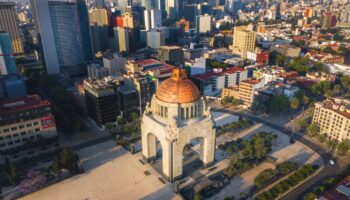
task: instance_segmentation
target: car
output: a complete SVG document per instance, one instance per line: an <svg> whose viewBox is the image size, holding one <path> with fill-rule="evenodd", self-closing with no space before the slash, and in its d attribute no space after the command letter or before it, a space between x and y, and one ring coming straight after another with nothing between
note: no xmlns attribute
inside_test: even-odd
<svg viewBox="0 0 350 200"><path fill-rule="evenodd" d="M331 160L329 161L331 165L335 165L335 161L333 160Z"/></svg>

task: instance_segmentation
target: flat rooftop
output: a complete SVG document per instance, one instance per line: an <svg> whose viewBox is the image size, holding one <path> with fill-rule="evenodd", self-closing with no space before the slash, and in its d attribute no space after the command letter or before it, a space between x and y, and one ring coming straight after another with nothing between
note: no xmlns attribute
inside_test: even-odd
<svg viewBox="0 0 350 200"><path fill-rule="evenodd" d="M132 155L120 146L115 146L115 142L109 141L83 149L78 152L83 166L85 170L85 173L70 178L23 197L20 199L27 200L88 200L127 200L144 199L142 200L183 199L172 191L172 186L168 183L164 184L159 179L160 175L148 164L143 164L138 160L142 158L138 154ZM145 175L144 171L149 171L150 175Z"/></svg>
<svg viewBox="0 0 350 200"><path fill-rule="evenodd" d="M2 114L6 114L20 111L25 110L38 108L51 105L50 104L49 101L45 100L43 100L37 95L30 95L32 96L28 96L11 99L4 100L0 101L0 113Z"/></svg>

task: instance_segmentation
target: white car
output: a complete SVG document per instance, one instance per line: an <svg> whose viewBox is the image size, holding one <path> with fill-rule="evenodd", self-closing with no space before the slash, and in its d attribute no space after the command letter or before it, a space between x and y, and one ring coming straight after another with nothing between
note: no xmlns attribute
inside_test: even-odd
<svg viewBox="0 0 350 200"><path fill-rule="evenodd" d="M333 160L331 160L329 161L331 165L335 165L335 161Z"/></svg>

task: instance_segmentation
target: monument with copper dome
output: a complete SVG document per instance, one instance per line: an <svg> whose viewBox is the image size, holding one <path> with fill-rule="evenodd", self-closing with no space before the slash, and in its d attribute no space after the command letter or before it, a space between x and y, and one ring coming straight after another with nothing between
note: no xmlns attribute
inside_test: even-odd
<svg viewBox="0 0 350 200"><path fill-rule="evenodd" d="M215 133L214 122L210 111L210 107L206 106L204 98L200 96L200 93L197 87L192 81L188 79L184 69L174 69L170 78L166 80L161 84L152 98L151 103L146 106L146 109L142 117L141 127L142 133L142 151L144 159L151 161L157 157L157 138L162 148L162 173L168 180L173 181L181 177L183 173L183 155L185 146L190 143L194 138L200 140L200 159L204 166L209 166L214 162L215 146Z"/></svg>

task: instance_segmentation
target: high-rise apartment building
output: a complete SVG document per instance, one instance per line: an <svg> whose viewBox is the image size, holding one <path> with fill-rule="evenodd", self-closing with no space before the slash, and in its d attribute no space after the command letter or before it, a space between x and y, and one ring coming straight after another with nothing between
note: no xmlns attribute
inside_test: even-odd
<svg viewBox="0 0 350 200"><path fill-rule="evenodd" d="M350 108L349 110L350 102L345 99L339 99L333 98L335 99L328 99L323 102L319 102L315 103L315 109L312 122L317 124L320 128L320 134L325 134L331 139L335 140L339 142L350 139Z"/></svg>
<svg viewBox="0 0 350 200"><path fill-rule="evenodd" d="M15 61L13 54L13 52L10 37L8 33L0 31L0 75L4 75L14 73L18 72L17 71Z"/></svg>
<svg viewBox="0 0 350 200"><path fill-rule="evenodd" d="M20 54L24 52L23 45L23 37L21 32L19 28L18 18L16 14L15 7L15 3L13 2L0 2L0 31L3 31L8 32L11 40L13 52L16 54Z"/></svg>
<svg viewBox="0 0 350 200"><path fill-rule="evenodd" d="M253 31L247 30L247 26L240 26L234 28L234 37L233 44L231 47L232 50L234 54L238 54L239 55L243 58L247 58L247 52L249 51L253 51L255 50L256 42L256 33Z"/></svg>
<svg viewBox="0 0 350 200"><path fill-rule="evenodd" d="M36 21L36 25L40 32L40 36L44 57L44 62L49 74L54 74L63 73L71 76L83 74L85 70L84 64L91 59L91 45L88 41L90 38L90 32L88 31L86 6L83 0L78 0L75 2L40 0L31 0L31 5L32 7L34 20Z"/></svg>
<svg viewBox="0 0 350 200"><path fill-rule="evenodd" d="M210 33L212 31L213 27L212 16L207 14L203 15L198 15L196 19L197 32L200 33Z"/></svg>
<svg viewBox="0 0 350 200"><path fill-rule="evenodd" d="M153 9L151 10L145 10L144 12L144 16L145 30L147 31L151 29L158 28L162 26L162 11L157 9Z"/></svg>

